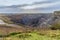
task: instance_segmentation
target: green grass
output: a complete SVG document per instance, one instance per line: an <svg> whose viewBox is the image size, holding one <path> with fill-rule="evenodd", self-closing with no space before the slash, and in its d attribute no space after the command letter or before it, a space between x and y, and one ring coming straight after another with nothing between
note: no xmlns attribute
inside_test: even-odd
<svg viewBox="0 0 60 40"><path fill-rule="evenodd" d="M16 32L18 33L13 33L7 34L10 36L2 37L2 39L7 40L60 40L60 30L53 30L55 31L50 30L48 31L44 31L43 33L43 30L41 34L41 32L37 32L25 33ZM46 32L46 33L45 34L45 32Z"/></svg>

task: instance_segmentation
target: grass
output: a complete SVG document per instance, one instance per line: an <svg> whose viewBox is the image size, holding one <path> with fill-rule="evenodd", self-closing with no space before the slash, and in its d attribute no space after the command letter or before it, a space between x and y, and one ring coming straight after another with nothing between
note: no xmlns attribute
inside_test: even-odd
<svg viewBox="0 0 60 40"><path fill-rule="evenodd" d="M47 30L38 32L24 33L16 32L18 33L12 33L8 34L9 36L0 37L2 38L0 39L7 40L60 40L60 30Z"/></svg>

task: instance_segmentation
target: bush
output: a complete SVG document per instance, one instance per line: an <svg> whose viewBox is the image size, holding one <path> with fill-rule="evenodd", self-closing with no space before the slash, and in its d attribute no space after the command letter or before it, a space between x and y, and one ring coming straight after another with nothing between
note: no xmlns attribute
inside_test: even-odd
<svg viewBox="0 0 60 40"><path fill-rule="evenodd" d="M53 30L60 29L60 23L58 22L57 22L51 25L53 26L49 27Z"/></svg>
<svg viewBox="0 0 60 40"><path fill-rule="evenodd" d="M20 32L16 32L18 33L14 32L9 34L10 35L16 35L22 33Z"/></svg>
<svg viewBox="0 0 60 40"><path fill-rule="evenodd" d="M19 35L19 38L27 38L33 36L30 34L23 34Z"/></svg>

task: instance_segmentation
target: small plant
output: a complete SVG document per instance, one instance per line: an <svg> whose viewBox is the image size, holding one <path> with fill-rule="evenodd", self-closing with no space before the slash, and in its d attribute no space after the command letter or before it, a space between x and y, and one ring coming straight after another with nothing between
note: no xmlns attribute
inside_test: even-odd
<svg viewBox="0 0 60 40"><path fill-rule="evenodd" d="M17 32L12 32L14 33L10 33L10 35L14 35L19 34L22 32L15 33Z"/></svg>
<svg viewBox="0 0 60 40"><path fill-rule="evenodd" d="M20 37L18 38L27 38L33 36L29 34L22 34L18 36Z"/></svg>

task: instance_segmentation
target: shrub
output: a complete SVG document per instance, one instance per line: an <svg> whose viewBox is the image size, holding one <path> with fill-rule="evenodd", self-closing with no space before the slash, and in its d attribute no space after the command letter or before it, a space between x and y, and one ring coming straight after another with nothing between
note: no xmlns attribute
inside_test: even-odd
<svg viewBox="0 0 60 40"><path fill-rule="evenodd" d="M22 33L20 32L16 32L18 33L14 32L9 34L10 35L16 35Z"/></svg>
<svg viewBox="0 0 60 40"><path fill-rule="evenodd" d="M58 22L57 22L51 25L53 26L49 27L53 30L60 29L60 23Z"/></svg>
<svg viewBox="0 0 60 40"><path fill-rule="evenodd" d="M27 38L33 36L30 34L23 34L19 35L19 38Z"/></svg>

